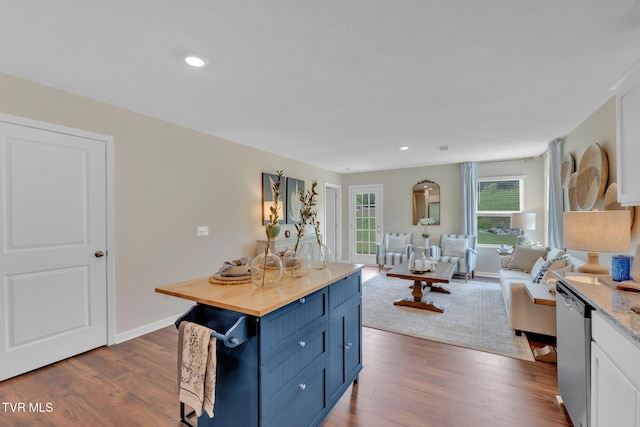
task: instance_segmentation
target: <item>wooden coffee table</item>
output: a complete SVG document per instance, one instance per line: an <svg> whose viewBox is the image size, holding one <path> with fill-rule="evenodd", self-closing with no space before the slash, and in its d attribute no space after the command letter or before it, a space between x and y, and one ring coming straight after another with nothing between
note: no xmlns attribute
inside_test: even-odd
<svg viewBox="0 0 640 427"><path fill-rule="evenodd" d="M439 284L444 283L448 283L453 275L455 268L455 264L443 263L438 263L435 270L431 272L417 273L411 272L408 268L408 261L393 268L385 274L389 277L393 277L410 280L414 280L412 298L409 297L395 301L393 305L406 306L443 313L445 309L432 301L423 301L423 287L429 287L431 292L438 292L450 294L450 290Z"/></svg>

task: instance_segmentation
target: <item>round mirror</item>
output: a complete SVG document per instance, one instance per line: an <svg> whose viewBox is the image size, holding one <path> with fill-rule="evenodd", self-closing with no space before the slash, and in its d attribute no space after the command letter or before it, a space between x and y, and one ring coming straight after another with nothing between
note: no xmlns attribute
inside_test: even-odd
<svg viewBox="0 0 640 427"><path fill-rule="evenodd" d="M430 218L433 220L432 225L440 225L440 186L435 182L428 180L424 180L413 186L412 193L413 217L413 225L416 225L421 218Z"/></svg>

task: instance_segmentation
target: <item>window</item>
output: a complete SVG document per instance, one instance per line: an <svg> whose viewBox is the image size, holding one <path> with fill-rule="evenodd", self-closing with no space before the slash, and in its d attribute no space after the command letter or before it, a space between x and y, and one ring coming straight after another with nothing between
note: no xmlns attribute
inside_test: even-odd
<svg viewBox="0 0 640 427"><path fill-rule="evenodd" d="M356 254L376 254L376 193L370 193L369 192L356 194L355 212L356 218Z"/></svg>
<svg viewBox="0 0 640 427"><path fill-rule="evenodd" d="M523 207L524 181L523 177L501 177L497 178L478 178L477 201L478 244L500 245L502 244L515 245L519 230L510 230L510 224L511 214L515 212L521 212Z"/></svg>

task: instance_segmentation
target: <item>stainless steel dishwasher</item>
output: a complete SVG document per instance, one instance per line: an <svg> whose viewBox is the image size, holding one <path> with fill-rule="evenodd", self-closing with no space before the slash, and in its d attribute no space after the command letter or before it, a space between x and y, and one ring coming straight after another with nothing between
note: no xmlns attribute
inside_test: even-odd
<svg viewBox="0 0 640 427"><path fill-rule="evenodd" d="M591 333L591 312L593 308L563 283L559 280L556 285L557 290L556 307L557 337L557 359L558 387L561 398L574 426L579 427L588 427L590 414L590 377Z"/></svg>

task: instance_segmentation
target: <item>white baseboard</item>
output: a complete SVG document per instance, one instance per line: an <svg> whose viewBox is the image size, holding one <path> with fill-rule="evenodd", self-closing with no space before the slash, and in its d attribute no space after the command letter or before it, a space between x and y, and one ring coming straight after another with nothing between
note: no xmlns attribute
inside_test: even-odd
<svg viewBox="0 0 640 427"><path fill-rule="evenodd" d="M132 329L128 331L117 334L115 338L115 343L118 344L129 340L155 331L174 324L176 320L184 313L178 313L173 316L136 328Z"/></svg>

